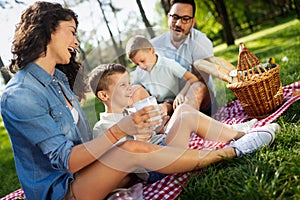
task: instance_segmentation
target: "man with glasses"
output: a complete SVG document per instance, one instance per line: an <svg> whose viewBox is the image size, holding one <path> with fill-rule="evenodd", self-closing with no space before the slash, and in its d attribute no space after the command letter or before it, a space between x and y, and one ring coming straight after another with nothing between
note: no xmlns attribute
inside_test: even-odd
<svg viewBox="0 0 300 200"><path fill-rule="evenodd" d="M164 56L175 60L188 70L195 73L201 82L195 91L199 105L200 111L210 116L217 109L217 105L215 95L216 95L212 78L209 74L202 72L200 77L200 74L194 71L192 66L193 62L199 59L208 59L214 56L213 51L213 43L207 38L205 34L193 28L196 22L195 13L196 8L194 0L172 0L171 7L168 16L168 24L170 31L158 36L151 40L151 42L155 48L155 50ZM179 85L182 88L184 84L183 82Z"/></svg>

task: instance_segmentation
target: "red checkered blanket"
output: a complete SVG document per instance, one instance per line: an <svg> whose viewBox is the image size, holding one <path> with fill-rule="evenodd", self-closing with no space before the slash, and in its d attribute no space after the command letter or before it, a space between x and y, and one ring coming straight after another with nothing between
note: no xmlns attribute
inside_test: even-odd
<svg viewBox="0 0 300 200"><path fill-rule="evenodd" d="M161 200L170 200L174 199L179 195L189 178L192 173L188 172L189 173L182 173L172 174L167 176L161 180L149 185L144 186L143 195L145 200L152 200L156 199ZM300 81L291 84L283 87L284 101L283 105L279 108L273 113L269 116L257 122L255 126L262 126L275 120L282 114L287 110L290 105L300 99ZM238 100L235 100L220 108L217 113L213 117L217 120L227 124L233 124L243 122L248 120L248 116L244 111ZM190 148L197 149L219 149L224 147L228 144L224 143L205 140L201 138L194 134L192 134L189 143ZM14 200L25 199L25 195L22 189L20 189L0 199L1 200Z"/></svg>

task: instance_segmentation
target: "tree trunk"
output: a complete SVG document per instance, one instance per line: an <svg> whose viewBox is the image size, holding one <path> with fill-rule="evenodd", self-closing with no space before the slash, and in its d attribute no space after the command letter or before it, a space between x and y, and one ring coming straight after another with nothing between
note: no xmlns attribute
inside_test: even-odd
<svg viewBox="0 0 300 200"><path fill-rule="evenodd" d="M8 71L6 67L4 66L1 56L0 57L0 64L1 74L4 80L5 84L9 83L8 82L11 78L11 76Z"/></svg>
<svg viewBox="0 0 300 200"><path fill-rule="evenodd" d="M232 28L230 24L229 18L226 7L224 0L215 0L213 1L217 12L218 12L220 21L222 26L223 26L223 31L225 39L226 42L228 46L233 45L234 45L234 36L233 36L231 28Z"/></svg>
<svg viewBox="0 0 300 200"><path fill-rule="evenodd" d="M169 11L171 6L170 1L171 0L161 0L161 4L163 9L164 9L164 10L166 17Z"/></svg>
<svg viewBox="0 0 300 200"><path fill-rule="evenodd" d="M140 0L136 0L138 6L142 17L143 21L148 32L151 38L154 38L155 36L155 34L150 23L147 18L145 14L145 12L142 5Z"/></svg>
<svg viewBox="0 0 300 200"><path fill-rule="evenodd" d="M295 9L297 14L297 18L300 19L300 0L294 0Z"/></svg>
<svg viewBox="0 0 300 200"><path fill-rule="evenodd" d="M107 19L104 11L102 2L99 0L96 1L99 3L99 4L103 17L109 32L113 45L114 48L116 52L117 58L118 56L118 62L123 65L126 66L125 56L120 50L115 40L111 30Z"/></svg>

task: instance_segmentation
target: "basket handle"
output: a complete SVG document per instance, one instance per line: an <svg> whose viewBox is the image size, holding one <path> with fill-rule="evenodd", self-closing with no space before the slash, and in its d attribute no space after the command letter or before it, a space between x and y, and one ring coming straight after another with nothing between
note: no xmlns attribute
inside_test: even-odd
<svg viewBox="0 0 300 200"><path fill-rule="evenodd" d="M243 42L242 41L239 45L239 53L237 69L239 75L238 76L238 81L243 81L246 79L250 79L251 77L251 76L255 75L256 71L260 74L262 74L263 73L261 69L262 68L265 73L266 70L264 66L263 66L258 58L248 50ZM245 73L246 71L246 75Z"/></svg>

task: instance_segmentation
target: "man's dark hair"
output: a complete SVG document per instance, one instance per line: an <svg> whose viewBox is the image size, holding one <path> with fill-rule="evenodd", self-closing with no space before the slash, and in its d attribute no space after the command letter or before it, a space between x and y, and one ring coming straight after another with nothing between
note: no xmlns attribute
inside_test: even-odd
<svg viewBox="0 0 300 200"><path fill-rule="evenodd" d="M192 6L193 10L193 18L195 16L196 8L196 6L194 0L172 0L171 4L171 8L174 4L179 3L188 4Z"/></svg>

